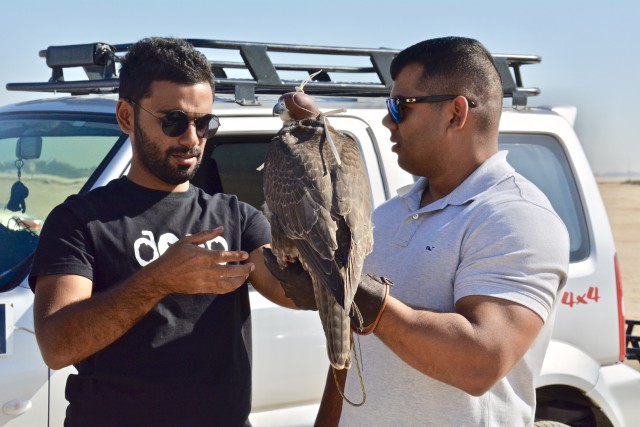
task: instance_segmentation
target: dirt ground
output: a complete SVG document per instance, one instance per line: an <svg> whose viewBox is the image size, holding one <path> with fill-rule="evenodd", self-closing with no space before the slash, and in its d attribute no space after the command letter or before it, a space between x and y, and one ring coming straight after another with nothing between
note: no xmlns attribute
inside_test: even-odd
<svg viewBox="0 0 640 427"><path fill-rule="evenodd" d="M609 218L615 240L622 280L626 317L630 319L640 319L640 180L635 181L608 181L600 180L598 183Z"/></svg>
<svg viewBox="0 0 640 427"><path fill-rule="evenodd" d="M627 319L640 320L640 180L615 181L609 180L599 180L598 184L606 208L613 233L617 251L623 288L625 315ZM640 371L640 363L630 360L629 364ZM635 334L640 333L636 326Z"/></svg>

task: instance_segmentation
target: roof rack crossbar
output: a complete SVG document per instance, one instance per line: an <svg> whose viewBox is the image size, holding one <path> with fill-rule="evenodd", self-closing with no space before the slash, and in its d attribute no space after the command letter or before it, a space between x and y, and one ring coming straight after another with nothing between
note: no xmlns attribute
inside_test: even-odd
<svg viewBox="0 0 640 427"><path fill-rule="evenodd" d="M276 70L291 71L297 71L314 72L321 69L328 72L353 73L371 73L376 71L374 67L358 66L324 65L287 64L278 63L274 63L273 66ZM244 62L234 61L209 61L211 68L223 68L246 69L246 65Z"/></svg>
<svg viewBox="0 0 640 427"><path fill-rule="evenodd" d="M112 79L81 81L68 81L33 83L8 83L6 86L7 90L19 91L42 92L53 92L68 93L73 95L77 95L95 93L116 93L119 86L119 79Z"/></svg>
<svg viewBox="0 0 640 427"><path fill-rule="evenodd" d="M197 49L229 49L238 51L242 61L210 61L217 92L235 94L236 102L246 105L257 105L256 94L276 94L295 89L300 82L285 79L281 71L300 71L309 74L324 70L305 86L305 91L316 94L360 96L388 96L393 84L389 70L392 59L400 50L384 48L373 49L290 44L263 43L198 39L186 39ZM48 83L7 83L7 90L60 92L75 94L117 92L119 84L115 70L115 64L132 44L109 45L101 43L52 47L39 52L52 69L52 77ZM540 94L539 88L524 88L520 70L521 65L540 63L540 56L493 54L502 81L504 97L511 97L514 107L526 106L528 96ZM305 54L356 56L368 57L370 65L353 66L339 65L322 65L273 63L270 52ZM89 78L85 81L64 82L63 69L81 65ZM330 74L342 74L357 73L377 76L372 82L339 82ZM252 78L228 78L228 69L243 69L248 71Z"/></svg>
<svg viewBox="0 0 640 427"><path fill-rule="evenodd" d="M526 106L528 96L540 94L539 88L524 88L522 82L520 71L520 66L524 64L540 63L540 58L536 56L514 55L498 55L493 55L496 66L502 82L503 96L512 98L512 105L517 108ZM513 74L510 72L513 68Z"/></svg>

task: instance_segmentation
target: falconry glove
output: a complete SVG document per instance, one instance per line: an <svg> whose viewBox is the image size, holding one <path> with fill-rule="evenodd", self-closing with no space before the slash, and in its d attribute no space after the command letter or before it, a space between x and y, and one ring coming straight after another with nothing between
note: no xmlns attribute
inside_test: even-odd
<svg viewBox="0 0 640 427"><path fill-rule="evenodd" d="M373 332L379 321L386 304L386 298L389 292L389 286L394 286L391 281L383 277L365 274L359 284L354 299L355 308L353 306L350 314L352 329L359 334L365 335ZM263 252L265 264L269 270L280 282L287 297L291 299L298 308L304 310L317 310L316 302L310 275L304 269L299 261L289 264L284 268L280 268L276 257L270 249L265 248Z"/></svg>
<svg viewBox="0 0 640 427"><path fill-rule="evenodd" d="M286 296L293 301L297 308L304 310L318 310L315 299L314 291L310 275L302 266L300 260L286 265L283 269L279 265L276 257L268 247L263 250L263 255L266 266L275 278L279 280Z"/></svg>
<svg viewBox="0 0 640 427"><path fill-rule="evenodd" d="M389 291L389 286L395 285L389 279L369 274L364 274L359 284L354 297L354 305L350 314L352 329L357 333L361 335L366 335L372 333L377 326L386 305L386 301Z"/></svg>

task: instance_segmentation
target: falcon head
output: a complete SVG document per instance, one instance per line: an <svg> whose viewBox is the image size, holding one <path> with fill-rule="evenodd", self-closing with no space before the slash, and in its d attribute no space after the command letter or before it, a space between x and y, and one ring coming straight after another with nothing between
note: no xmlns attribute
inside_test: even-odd
<svg viewBox="0 0 640 427"><path fill-rule="evenodd" d="M311 96L301 91L287 92L281 96L273 109L273 114L280 116L283 122L292 121L297 121L310 118L317 118L321 113Z"/></svg>

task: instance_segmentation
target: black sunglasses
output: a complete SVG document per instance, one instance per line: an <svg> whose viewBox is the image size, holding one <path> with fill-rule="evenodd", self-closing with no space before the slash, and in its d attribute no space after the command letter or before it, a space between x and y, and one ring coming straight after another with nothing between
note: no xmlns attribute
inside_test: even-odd
<svg viewBox="0 0 640 427"><path fill-rule="evenodd" d="M210 138L215 135L220 125L219 118L213 114L206 114L194 120L190 120L188 116L184 111L178 110L173 110L164 114L164 118L159 117L155 113L148 110L138 103L130 99L127 99L128 102L139 107L159 120L164 134L170 137L176 137L182 135L188 128L191 122L195 123L196 133L199 138Z"/></svg>
<svg viewBox="0 0 640 427"><path fill-rule="evenodd" d="M422 103L441 102L455 99L458 95L430 95L432 96L412 97L403 97L387 98L386 103L387 109L390 116L394 123L398 123L403 119L401 105L415 103ZM476 106L475 102L467 100L470 108L475 108Z"/></svg>

